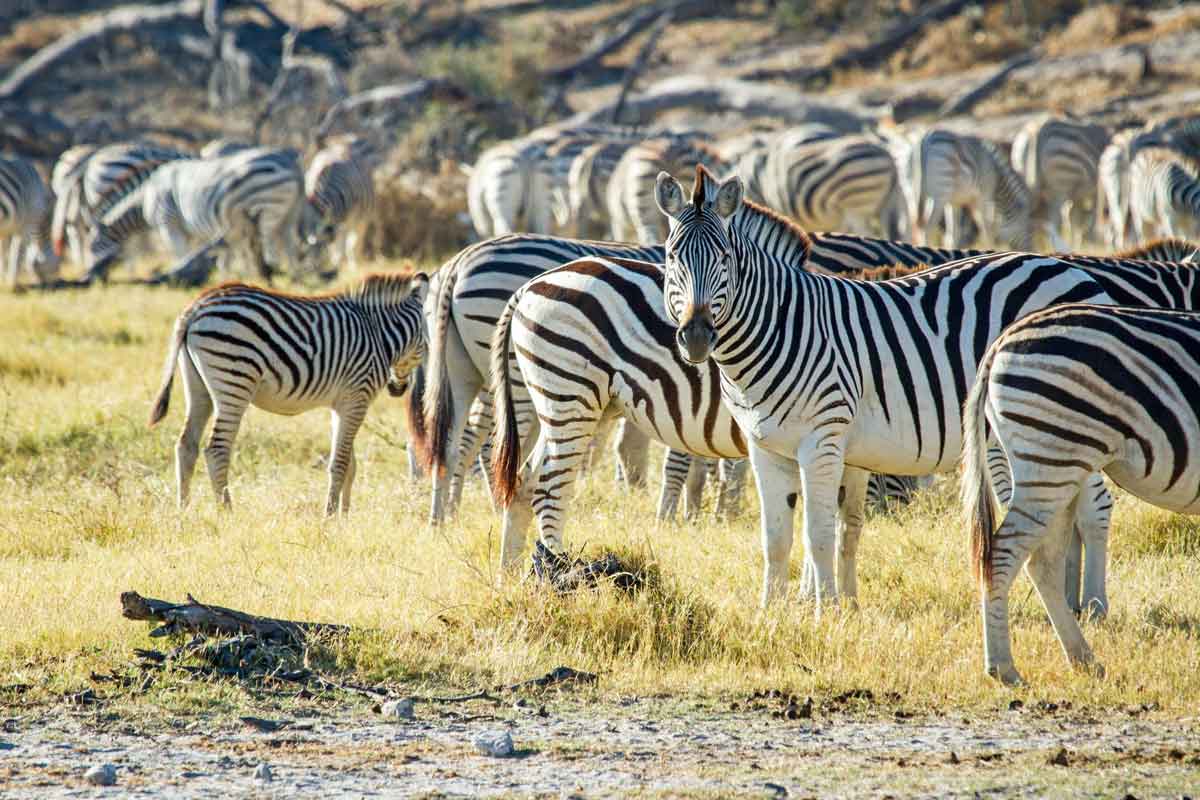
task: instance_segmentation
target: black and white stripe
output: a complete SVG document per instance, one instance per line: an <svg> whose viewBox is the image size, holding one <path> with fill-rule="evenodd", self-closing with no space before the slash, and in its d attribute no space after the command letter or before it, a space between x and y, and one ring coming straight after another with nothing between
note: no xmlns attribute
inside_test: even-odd
<svg viewBox="0 0 1200 800"><path fill-rule="evenodd" d="M403 393L405 378L423 357L423 304L428 285L426 275L383 274L369 276L354 288L340 294L311 297L288 295L241 284L229 284L203 293L177 319L165 365L163 381L150 417L153 426L166 415L176 367L183 374L188 417L175 450L179 504L186 505L201 435L214 411L217 418L204 456L219 502L230 505L227 475L231 449L243 416L250 405L278 414L291 415L316 408L330 407L334 414L326 513L347 512L355 468L353 441L372 400L386 385L392 394Z"/></svg>
<svg viewBox="0 0 1200 800"><path fill-rule="evenodd" d="M801 230L766 209L744 202L737 177L722 183L700 170L690 202L673 177L660 175L657 197L673 229L667 241L665 300L684 357L698 364L711 357L721 370L723 397L747 437L761 500L766 562L762 600L768 601L786 589L786 563L793 533L788 498L804 490L805 534L817 576L818 601L854 591L853 554L859 532L846 526L836 583L834 545L839 486L847 465L890 474L925 474L952 469L961 451L961 406L980 356L1004 327L1025 314L1057 303L1079 301L1194 307L1200 285L1191 266L1077 257L1068 259L1011 253L977 257L888 282L837 281L804 269L810 242ZM1085 542L1104 539L1096 529L1102 509L1081 508ZM842 501L861 507L862 489L855 487Z"/></svg>
<svg viewBox="0 0 1200 800"><path fill-rule="evenodd" d="M986 671L1008 684L1021 681L1013 663L1008 623L1008 598L1014 580L1023 563L1040 594L1069 662L1088 667L1094 658L1075 619L1054 587L1061 584L1073 506L1086 498L1086 482L1099 470L1140 499L1177 512L1200 514L1200 352L1200 315L1193 312L1068 305L1028 316L1005 330L986 352L965 408L966 443L964 451L963 507L972 525L973 561L982 596ZM1002 515L998 528L984 451L992 438L998 440L1010 463L1014 490L1008 512Z"/></svg>
<svg viewBox="0 0 1200 800"><path fill-rule="evenodd" d="M1136 239L1140 242L1148 236L1195 237L1200 233L1200 163L1181 158L1173 151L1162 148L1143 148L1131 159L1129 204L1132 225Z"/></svg>
<svg viewBox="0 0 1200 800"><path fill-rule="evenodd" d="M31 161L19 156L0 158L0 257L3 257L3 242L8 241L7 268L7 279L10 285L15 285L24 269L34 272L42 283L56 276L59 260L51 249L50 232L53 201L49 189Z"/></svg>
<svg viewBox="0 0 1200 800"><path fill-rule="evenodd" d="M612 240L620 242L633 241L646 245L657 244L665 238L666 228L654 205L653 194L653 178L661 171L677 174L690 174L698 164L705 164L718 171L723 171L723 165L716 153L703 142L687 136L663 136L640 142L630 147L623 153L614 170L608 184L606 195Z"/></svg>
<svg viewBox="0 0 1200 800"><path fill-rule="evenodd" d="M51 186L54 196L54 207L51 229L51 240L56 255L61 257L67 244L70 248L72 257L76 263L83 264L84 237L86 232L81 210L83 177L87 162L97 151L99 147L92 145L76 145L64 151L56 161L51 173Z"/></svg>

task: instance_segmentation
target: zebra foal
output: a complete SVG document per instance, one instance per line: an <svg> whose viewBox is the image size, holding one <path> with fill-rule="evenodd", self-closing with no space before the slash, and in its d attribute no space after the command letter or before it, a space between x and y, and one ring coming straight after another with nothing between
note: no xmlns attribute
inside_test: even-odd
<svg viewBox="0 0 1200 800"><path fill-rule="evenodd" d="M1069 663L1086 666L1094 663L1093 655L1060 592L1071 517L1089 475L1102 470L1118 485L1147 502L1178 512L1200 514L1200 461L1195 454L1200 442L1200 313L1077 304L1055 307L1029 316L1006 329L987 351L964 409L965 440L962 503L971 530L972 562L981 593L986 671L1008 685L1022 680L1013 663L1008 620L1008 598L1014 578L1023 564L1038 590ZM986 453L990 435L1001 443L1012 471L1012 498L997 527Z"/></svg>
<svg viewBox="0 0 1200 800"><path fill-rule="evenodd" d="M205 455L208 473L218 500L227 508L230 504L227 475L232 445L245 411L252 405L275 414L292 415L323 406L333 409L332 438L326 515L349 511L350 493L355 474L354 439L372 400L385 385L393 396L404 393L408 376L424 355L424 326L422 309L429 282L426 275L371 274L346 292L320 296L294 296L233 282L201 294L176 320L162 382L148 422L152 427L166 416L176 368L183 374L188 417L176 447L176 473L179 505L185 508L202 432L215 410L216 419Z"/></svg>

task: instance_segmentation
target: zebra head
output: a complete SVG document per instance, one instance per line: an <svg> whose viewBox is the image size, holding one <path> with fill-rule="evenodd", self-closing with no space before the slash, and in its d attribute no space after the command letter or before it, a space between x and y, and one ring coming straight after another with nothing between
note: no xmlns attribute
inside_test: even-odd
<svg viewBox="0 0 1200 800"><path fill-rule="evenodd" d="M118 239L108 227L102 224L97 224L89 242L85 260L85 268L87 276L104 278L120 253L121 245Z"/></svg>
<svg viewBox="0 0 1200 800"><path fill-rule="evenodd" d="M697 166L697 173L690 202L686 202L679 182L666 172L659 173L656 186L656 201L660 210L668 217L669 231L665 246L665 302L667 315L677 326L677 345L683 358L692 363L700 363L708 358L717 341L719 328L728 318L737 282L736 264L729 229L731 220L742 204L744 192L743 183L737 174L720 183L704 166Z"/></svg>

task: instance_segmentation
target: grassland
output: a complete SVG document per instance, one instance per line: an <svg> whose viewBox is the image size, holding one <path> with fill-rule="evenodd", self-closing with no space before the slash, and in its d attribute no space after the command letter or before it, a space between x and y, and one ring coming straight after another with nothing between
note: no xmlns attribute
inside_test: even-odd
<svg viewBox="0 0 1200 800"><path fill-rule="evenodd" d="M1098 709L1156 704L1168 716L1193 713L1200 698L1200 531L1194 523L1120 496L1111 543L1109 619L1085 630L1108 674L1100 680L1069 671L1031 586L1023 580L1014 593L1015 654L1031 688L1006 690L982 676L979 619L950 479L901 514L870 519L860 553L860 607L814 619L810 608L792 599L762 615L756 607L760 560L754 500L731 522L655 523L650 494L619 495L604 464L584 481L567 527L570 545L612 549L651 563L659 578L633 599L608 588L560 598L527 583L497 585L498 523L481 486L468 486L461 518L438 531L426 526L428 487L407 475L402 408L392 398L380 397L358 442L360 468L352 515L328 522L320 515L329 422L319 411L289 419L251 411L237 440L232 470L233 511L219 512L203 475L197 476L192 507L181 513L174 504L173 447L183 416L179 388L164 425L149 430L145 423L173 319L190 295L168 290L113 288L47 295L0 295L0 686L29 685L22 695L0 687L0 704L43 705L89 685L89 673L123 669L134 647L146 646L145 627L121 620L117 598L124 589L173 600L189 592L202 600L274 616L335 621L365 629L335 653L336 669L360 679L438 688L467 688L526 678L563 663L602 674L599 693L731 698L772 687L819 698L860 688L924 711L985 711L1045 699ZM194 684L178 679L126 701L179 711L235 709L246 699L230 684Z"/></svg>

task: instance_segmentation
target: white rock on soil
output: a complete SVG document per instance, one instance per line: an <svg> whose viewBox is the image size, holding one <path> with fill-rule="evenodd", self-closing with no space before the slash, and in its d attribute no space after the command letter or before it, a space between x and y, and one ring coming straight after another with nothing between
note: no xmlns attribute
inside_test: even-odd
<svg viewBox="0 0 1200 800"><path fill-rule="evenodd" d="M84 777L90 783L94 785L105 786L111 786L116 784L116 770L115 766L109 763L99 765L96 765L87 770Z"/></svg>
<svg viewBox="0 0 1200 800"><path fill-rule="evenodd" d="M415 709L413 700L410 698L406 698L399 700L394 700L383 703L381 710L384 717L389 719L406 720L412 720L415 716Z"/></svg>
<svg viewBox="0 0 1200 800"><path fill-rule="evenodd" d="M491 731L482 733L475 738L474 743L478 750L485 755L496 757L508 757L514 754L514 745L509 731L503 731Z"/></svg>
<svg viewBox="0 0 1200 800"><path fill-rule="evenodd" d="M255 770L253 776L255 780L263 782L271 782L273 779L273 775L269 765L261 762Z"/></svg>

